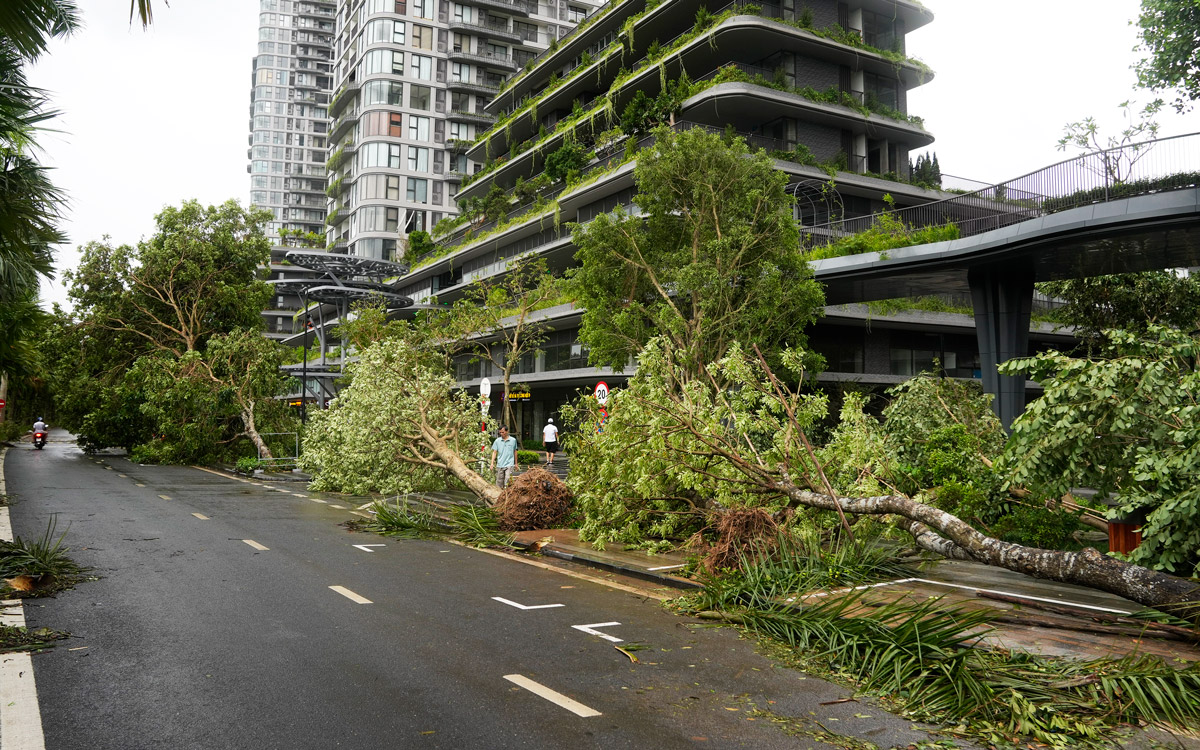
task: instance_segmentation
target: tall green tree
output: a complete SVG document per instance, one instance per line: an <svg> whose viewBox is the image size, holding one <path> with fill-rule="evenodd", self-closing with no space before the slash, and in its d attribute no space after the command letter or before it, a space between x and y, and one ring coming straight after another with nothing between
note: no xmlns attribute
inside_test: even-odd
<svg viewBox="0 0 1200 750"><path fill-rule="evenodd" d="M752 152L739 137L729 140L696 128L678 133L660 127L654 147L640 154L635 172L639 215L614 211L573 230L579 265L571 277L571 291L585 310L579 339L590 348L592 363L622 369L653 335L663 335L697 371L706 363L720 360L735 341L773 353L787 345L803 346L805 327L815 320L823 304L823 294L801 256L792 199L785 190L787 179L762 151Z"/></svg>
<svg viewBox="0 0 1200 750"><path fill-rule="evenodd" d="M7 400L11 379L33 375L30 339L40 322L36 312L36 294L41 278L52 275L52 246L66 239L57 226L64 197L48 178L48 171L33 158L38 127L54 114L46 110L44 93L28 84L25 66L42 54L53 37L71 32L78 26L75 4L66 0L13 0L0 6L0 318L0 397ZM11 409L0 410L0 423Z"/></svg>
<svg viewBox="0 0 1200 750"><path fill-rule="evenodd" d="M257 276L269 258L270 244L263 231L269 213L240 207L235 201L207 208L192 200L157 215L157 232L134 247L95 241L84 246L80 267L67 275L79 322L72 328L77 354L60 370L63 422L97 447L112 445L138 450L144 458L171 461L201 460L212 457L243 436L269 456L259 432L259 410L284 389L285 380L276 373L280 357L275 344L254 340L261 328L261 312L272 292Z"/></svg>
<svg viewBox="0 0 1200 750"><path fill-rule="evenodd" d="M1140 85L1156 92L1175 90L1178 95L1173 105L1180 113L1189 110L1196 99L1200 97L1200 2L1196 0L1142 0L1140 14L1136 22L1139 30L1139 50L1147 54L1135 67Z"/></svg>

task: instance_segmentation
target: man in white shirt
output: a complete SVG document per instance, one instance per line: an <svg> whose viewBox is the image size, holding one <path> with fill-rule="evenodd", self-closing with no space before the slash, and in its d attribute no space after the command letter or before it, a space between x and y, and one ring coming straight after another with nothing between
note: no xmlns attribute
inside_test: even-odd
<svg viewBox="0 0 1200 750"><path fill-rule="evenodd" d="M547 455L547 463L548 465L553 463L555 453L559 451L558 434L558 429L554 424L552 418L549 418L547 423L543 430L543 445Z"/></svg>

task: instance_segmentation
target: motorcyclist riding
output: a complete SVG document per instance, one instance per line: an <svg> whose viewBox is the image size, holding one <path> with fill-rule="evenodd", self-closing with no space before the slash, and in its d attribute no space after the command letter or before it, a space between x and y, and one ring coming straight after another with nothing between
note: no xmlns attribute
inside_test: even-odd
<svg viewBox="0 0 1200 750"><path fill-rule="evenodd" d="M33 426L33 433L43 432L47 432L47 426L40 416L35 422Z"/></svg>

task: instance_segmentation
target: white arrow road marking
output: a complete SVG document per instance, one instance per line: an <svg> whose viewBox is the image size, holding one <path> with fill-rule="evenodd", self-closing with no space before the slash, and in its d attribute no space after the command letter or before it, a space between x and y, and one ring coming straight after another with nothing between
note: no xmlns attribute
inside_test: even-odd
<svg viewBox="0 0 1200 750"><path fill-rule="evenodd" d="M387 546L384 544L357 544L351 546L362 550L365 552L371 553L375 551L368 548L375 547L382 547Z"/></svg>
<svg viewBox="0 0 1200 750"><path fill-rule="evenodd" d="M584 718L603 715L601 713L566 696L525 677L519 674L504 675L505 679L543 698Z"/></svg>
<svg viewBox="0 0 1200 750"><path fill-rule="evenodd" d="M549 608L562 607L566 605L560 603L540 605L525 605L500 597L492 597L492 599L507 605L523 610L531 610Z"/></svg>
<svg viewBox="0 0 1200 750"><path fill-rule="evenodd" d="M622 624L618 622L607 622L605 623L598 623L586 625L574 625L571 627L586 633L600 637L611 642L618 643L623 640L604 633L599 632L594 628L608 627Z"/></svg>
<svg viewBox="0 0 1200 750"><path fill-rule="evenodd" d="M264 551L269 551L269 548L253 540L246 539L242 541L253 548L257 550Z"/></svg>
<svg viewBox="0 0 1200 750"><path fill-rule="evenodd" d="M374 602L353 592L341 586L329 586L330 589L346 597L359 604L370 604Z"/></svg>
<svg viewBox="0 0 1200 750"><path fill-rule="evenodd" d="M193 516L201 520L210 520L209 517L199 513L192 513Z"/></svg>

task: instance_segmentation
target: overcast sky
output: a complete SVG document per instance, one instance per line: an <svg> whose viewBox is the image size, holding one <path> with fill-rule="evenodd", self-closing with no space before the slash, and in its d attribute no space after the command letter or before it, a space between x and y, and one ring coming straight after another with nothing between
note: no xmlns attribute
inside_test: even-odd
<svg viewBox="0 0 1200 750"><path fill-rule="evenodd" d="M32 83L48 90L61 115L53 126L60 132L43 134L44 162L56 167L55 182L71 196L65 228L71 241L58 252L58 269L70 269L78 262L77 246L109 234L115 243L134 243L153 232L153 216L163 208L193 197L206 204L248 199L247 149L251 64L256 48L258 0L172 0L169 7L155 0L155 23L148 32L128 25L129 0L84 0L84 31L56 44L32 72ZM910 34L907 51L933 67L935 78L909 95L909 112L921 116L937 141L932 147L944 173L986 182L1005 181L1068 157L1054 148L1065 123L1091 115L1114 131L1121 129L1118 104L1130 98L1146 101L1148 94L1133 91L1136 32L1128 23L1137 15L1139 0L1010 0L1001 4L964 0L925 0L936 21ZM1200 114L1176 115L1173 110L1160 116L1163 136L1200 131ZM58 284L43 286L45 301L66 301Z"/></svg>

